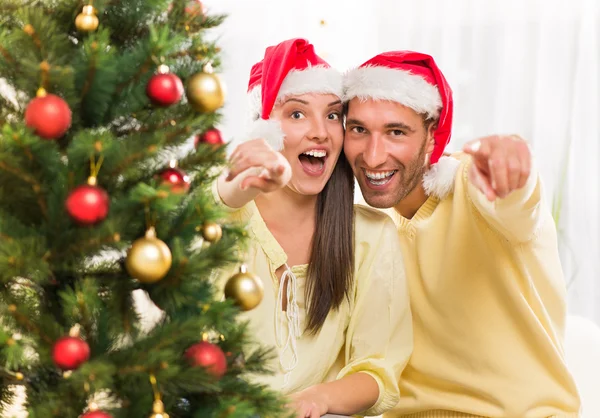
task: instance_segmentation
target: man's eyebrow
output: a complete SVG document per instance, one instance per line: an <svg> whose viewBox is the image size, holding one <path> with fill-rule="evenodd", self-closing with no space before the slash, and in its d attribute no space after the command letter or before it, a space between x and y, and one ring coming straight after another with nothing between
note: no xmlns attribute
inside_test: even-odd
<svg viewBox="0 0 600 418"><path fill-rule="evenodd" d="M416 132L415 131L413 128L405 124L400 122L395 122L397 123L389 123L383 126L387 129L400 129L408 131L412 133Z"/></svg>
<svg viewBox="0 0 600 418"><path fill-rule="evenodd" d="M347 125L351 125L349 124L356 125L363 125L365 124L361 121L357 119L347 119L346 122Z"/></svg>

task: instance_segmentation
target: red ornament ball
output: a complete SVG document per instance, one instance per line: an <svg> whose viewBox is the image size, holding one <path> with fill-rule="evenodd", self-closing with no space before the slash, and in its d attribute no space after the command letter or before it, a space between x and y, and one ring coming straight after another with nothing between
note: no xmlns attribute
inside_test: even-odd
<svg viewBox="0 0 600 418"><path fill-rule="evenodd" d="M191 181L188 175L184 171L180 169L175 167L171 167L163 171L160 175L163 185L168 185L173 193L184 193L188 191L190 187Z"/></svg>
<svg viewBox="0 0 600 418"><path fill-rule="evenodd" d="M72 114L68 105L61 97L51 94L45 94L34 98L28 105L25 112L25 121L27 126L33 128L36 134L45 139L56 139L62 137L70 127Z"/></svg>
<svg viewBox="0 0 600 418"><path fill-rule="evenodd" d="M221 133L217 128L211 128L196 137L195 142L195 146L198 146L200 143L212 145L214 147L218 147L224 144Z"/></svg>
<svg viewBox="0 0 600 418"><path fill-rule="evenodd" d="M222 377L226 373L227 367L227 362L226 357L220 347L214 344L206 342L200 342L189 347L185 352L185 356L191 364L192 366L197 367L198 366L205 367L209 373L218 379Z"/></svg>
<svg viewBox="0 0 600 418"><path fill-rule="evenodd" d="M76 369L88 360L90 355L90 349L88 344L83 340L77 337L66 336L59 339L54 345L52 355L54 363L60 368L64 370L72 370Z"/></svg>
<svg viewBox="0 0 600 418"><path fill-rule="evenodd" d="M207 12L206 6L199 0L192 0L186 5L185 9L185 13L190 16L194 17L199 16L206 16Z"/></svg>
<svg viewBox="0 0 600 418"><path fill-rule="evenodd" d="M81 415L81 417L79 418L113 418L112 415L102 411L92 411Z"/></svg>
<svg viewBox="0 0 600 418"><path fill-rule="evenodd" d="M65 203L66 209L71 218L82 225L92 225L105 219L109 212L110 200L108 194L101 188L95 185L86 184L77 187L70 193Z"/></svg>
<svg viewBox="0 0 600 418"><path fill-rule="evenodd" d="M155 105L162 106L170 106L180 101L184 92L184 87L182 81L176 74L166 72L168 73L161 73L153 75L147 85L146 92L148 96Z"/></svg>

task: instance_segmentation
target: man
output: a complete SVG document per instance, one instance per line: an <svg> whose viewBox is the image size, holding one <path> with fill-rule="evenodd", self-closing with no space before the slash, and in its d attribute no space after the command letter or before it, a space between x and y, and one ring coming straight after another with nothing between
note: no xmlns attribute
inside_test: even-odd
<svg viewBox="0 0 600 418"><path fill-rule="evenodd" d="M444 150L450 138L453 108L452 91L431 56L407 51L380 54L345 76L345 92L348 105L346 124L345 152L367 203L378 208L394 208L402 242L410 290L415 338L413 355L399 382L401 401L389 417L579 417L580 402L575 384L565 363L562 345L565 321L565 290L557 248L556 233L551 215L543 200L541 184L526 143L517 136L491 136L467 144L461 154L446 157Z"/></svg>

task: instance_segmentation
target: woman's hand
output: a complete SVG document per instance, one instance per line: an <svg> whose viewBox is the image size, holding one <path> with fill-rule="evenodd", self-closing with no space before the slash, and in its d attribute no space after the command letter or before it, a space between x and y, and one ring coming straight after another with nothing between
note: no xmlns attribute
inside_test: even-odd
<svg viewBox="0 0 600 418"><path fill-rule="evenodd" d="M255 139L246 142L236 147L230 158L230 170L228 175L225 179L226 182L230 182L237 178L240 174L251 168L255 169L241 181L240 189L245 190L252 188L256 189L263 193L268 193L285 187L291 178L291 166L285 157L279 152L272 149L264 139Z"/></svg>
<svg viewBox="0 0 600 418"><path fill-rule="evenodd" d="M264 139L254 139L238 145L230 157L230 171L226 177L220 176L217 183L218 192L222 201L231 208L240 208L256 198L261 193L268 193L285 187L291 179L291 166L284 156L279 152L273 150Z"/></svg>
<svg viewBox="0 0 600 418"><path fill-rule="evenodd" d="M323 393L316 390L316 387L311 387L290 396L291 403L290 404L290 408L296 411L296 418L318 418L328 413L328 405L326 397Z"/></svg>

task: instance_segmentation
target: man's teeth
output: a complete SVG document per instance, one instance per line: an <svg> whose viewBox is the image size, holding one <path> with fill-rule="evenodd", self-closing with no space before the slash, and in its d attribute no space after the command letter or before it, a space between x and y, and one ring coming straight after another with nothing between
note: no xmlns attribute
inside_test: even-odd
<svg viewBox="0 0 600 418"><path fill-rule="evenodd" d="M387 179L387 178L392 176L396 171L396 170L387 171L383 172L374 172L365 170L366 177L371 180L378 180Z"/></svg>
<svg viewBox="0 0 600 418"><path fill-rule="evenodd" d="M321 158L326 157L327 153L325 150L311 150L304 152L301 154L314 157Z"/></svg>

